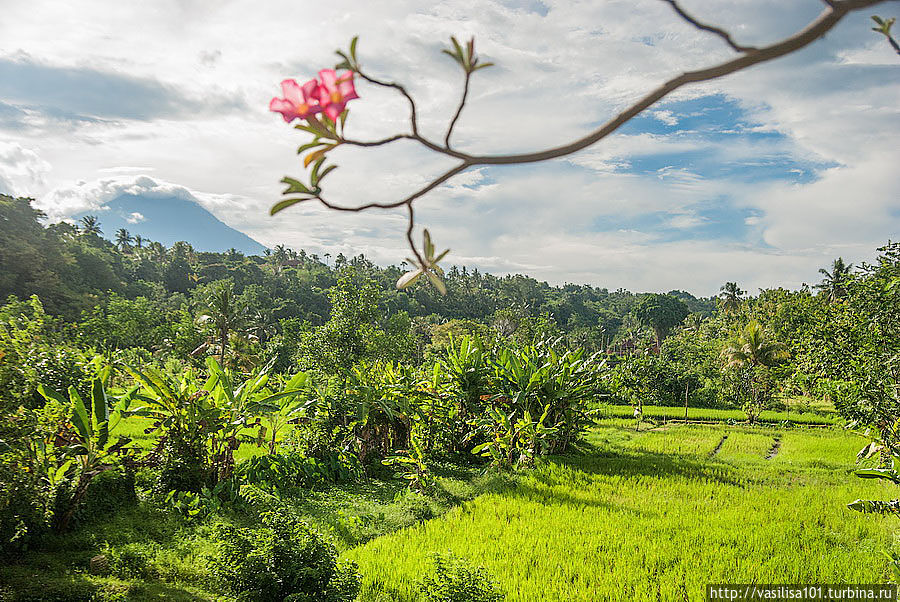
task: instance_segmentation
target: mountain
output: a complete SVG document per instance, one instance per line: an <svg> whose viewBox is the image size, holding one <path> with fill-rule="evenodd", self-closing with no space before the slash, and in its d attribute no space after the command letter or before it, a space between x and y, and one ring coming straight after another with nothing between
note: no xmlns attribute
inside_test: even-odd
<svg viewBox="0 0 900 602"><path fill-rule="evenodd" d="M245 234L227 225L194 201L174 196L148 196L123 194L104 204L102 208L74 216L76 220L88 214L95 215L98 219L105 237L114 241L117 230L123 227L133 235L139 235L144 238L157 241L169 246L178 241L187 241L196 249L202 251L223 252L233 247L246 255L260 255L266 247Z"/></svg>

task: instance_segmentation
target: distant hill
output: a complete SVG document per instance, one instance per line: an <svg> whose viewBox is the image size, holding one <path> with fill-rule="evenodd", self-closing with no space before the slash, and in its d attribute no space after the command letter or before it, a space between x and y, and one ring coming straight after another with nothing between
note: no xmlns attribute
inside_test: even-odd
<svg viewBox="0 0 900 602"><path fill-rule="evenodd" d="M246 255L261 255L265 247L245 234L227 225L195 202L177 197L153 197L124 194L106 203L102 209L90 211L74 216L76 220L88 214L95 215L99 219L104 236L113 241L118 229L125 228L133 235L139 235L144 238L157 241L169 246L178 241L187 241L196 249L202 251L223 252L233 247Z"/></svg>

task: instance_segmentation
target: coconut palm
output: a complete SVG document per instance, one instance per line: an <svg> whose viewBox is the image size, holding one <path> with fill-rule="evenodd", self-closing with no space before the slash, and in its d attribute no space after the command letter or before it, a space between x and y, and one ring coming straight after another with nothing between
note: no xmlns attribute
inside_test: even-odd
<svg viewBox="0 0 900 602"><path fill-rule="evenodd" d="M209 322L213 325L219 344L220 364L225 365L225 357L229 333L239 331L245 324L247 320L247 309L234 293L234 283L230 280L223 280L211 284L203 299L204 314L200 316L200 320Z"/></svg>
<svg viewBox="0 0 900 602"><path fill-rule="evenodd" d="M145 239L139 235L135 235L134 240L134 244L135 248L140 249L144 248L143 247L143 243Z"/></svg>
<svg viewBox="0 0 900 602"><path fill-rule="evenodd" d="M759 366L770 367L787 358L789 354L782 344L769 339L761 324L753 320L744 327L733 342L723 350L722 355L728 367L740 368L746 366Z"/></svg>
<svg viewBox="0 0 900 602"><path fill-rule="evenodd" d="M98 218L92 215L88 215L81 218L80 223L80 233L83 235L95 235L99 236L102 232Z"/></svg>
<svg viewBox="0 0 900 602"><path fill-rule="evenodd" d="M726 282L720 289L719 297L723 300L722 307L726 314L736 314L740 309L742 301L741 296L746 292L741 290L736 282Z"/></svg>
<svg viewBox="0 0 900 602"><path fill-rule="evenodd" d="M824 292L827 296L830 302L835 302L846 295L846 286L851 277L851 271L853 264L845 264L841 256L832 262L832 267L831 272L821 268L818 272L824 276L823 282L814 286Z"/></svg>
<svg viewBox="0 0 900 602"><path fill-rule="evenodd" d="M116 236L116 244L122 252L123 251L131 246L134 241L134 237L129 233L127 229L122 228L117 231Z"/></svg>

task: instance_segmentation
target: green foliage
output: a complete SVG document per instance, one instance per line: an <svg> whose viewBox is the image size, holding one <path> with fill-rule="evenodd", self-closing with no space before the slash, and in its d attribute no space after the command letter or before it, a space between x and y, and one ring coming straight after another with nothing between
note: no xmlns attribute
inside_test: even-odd
<svg viewBox="0 0 900 602"><path fill-rule="evenodd" d="M425 460L425 456L414 430L410 438L410 449L397 455L390 456L382 461L384 465L391 466L400 473L401 477L408 481L408 488L419 493L428 493L434 486L434 478Z"/></svg>
<svg viewBox="0 0 900 602"><path fill-rule="evenodd" d="M58 479L67 472L70 465L76 467L77 480L70 497L55 518L59 531L66 530L95 475L115 467L113 456L125 451L130 440L126 438L111 439L111 433L121 419L122 412L130 401L130 394L118 398L109 396L105 388L112 369L108 366L100 368L98 363L97 373L91 381L90 406L86 405L75 387L70 386L68 393L68 402L57 392L39 385L38 392L49 401L71 407L68 428L59 438L67 443L59 458L72 457L54 470L53 480Z"/></svg>
<svg viewBox="0 0 900 602"><path fill-rule="evenodd" d="M86 359L81 351L66 344L58 321L45 313L43 305L36 295L27 301L21 302L11 297L0 310L0 410L13 409L21 404L32 409L43 404L43 399L37 390L40 383L57 390L67 391L70 385L84 392L87 378Z"/></svg>
<svg viewBox="0 0 900 602"><path fill-rule="evenodd" d="M657 345L661 343L675 326L680 325L690 312L686 304L679 299L668 295L649 293L642 296L632 310L641 323L653 329L656 335Z"/></svg>
<svg viewBox="0 0 900 602"><path fill-rule="evenodd" d="M485 416L478 421L477 428L486 440L472 449L472 453L491 459L492 466L499 468L516 468L533 466L536 458L546 454L551 448L554 436L559 428L546 425L549 404L539 419L534 420L526 408L520 418L516 419L515 411L508 413L492 407L488 408Z"/></svg>
<svg viewBox="0 0 900 602"><path fill-rule="evenodd" d="M244 484L280 494L287 494L298 488L310 489L319 488L326 485L354 481L359 477L360 471L357 459L349 454L341 452L333 452L324 458L309 457L295 451L281 451L280 453L253 457L241 463L237 470L237 476Z"/></svg>
<svg viewBox="0 0 900 602"><path fill-rule="evenodd" d="M434 575L428 576L423 579L421 587L425 595L426 602L499 602L505 598L498 590L496 584L483 567L473 567L462 559L451 553L434 555Z"/></svg>
<svg viewBox="0 0 900 602"><path fill-rule="evenodd" d="M210 560L211 573L223 586L243 600L263 602L289 600L297 602L349 602L355 599L359 590L360 579L354 564L338 561L335 547L324 540L289 511L263 513L260 519L260 527L254 529L223 525L217 531L218 550Z"/></svg>

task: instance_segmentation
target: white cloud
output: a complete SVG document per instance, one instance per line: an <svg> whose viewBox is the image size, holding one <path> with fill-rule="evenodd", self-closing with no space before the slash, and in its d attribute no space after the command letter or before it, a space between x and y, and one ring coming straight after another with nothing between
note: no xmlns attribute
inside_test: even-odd
<svg viewBox="0 0 900 602"><path fill-rule="evenodd" d="M672 111L668 110L656 110L649 113L653 117L664 124L669 126L673 126L678 125L679 121Z"/></svg>
<svg viewBox="0 0 900 602"><path fill-rule="evenodd" d="M142 222L146 220L145 216L139 212L131 212L126 218L126 222L130 224L136 224Z"/></svg>
<svg viewBox="0 0 900 602"><path fill-rule="evenodd" d="M28 196L43 188L46 184L46 177L51 168L49 163L42 159L37 152L18 143L0 141L0 193L16 196Z"/></svg>

